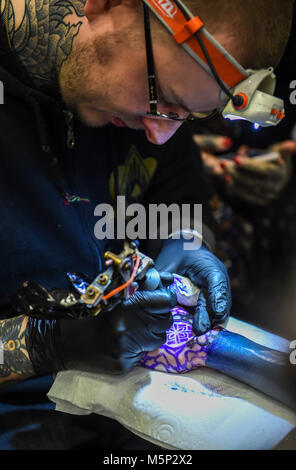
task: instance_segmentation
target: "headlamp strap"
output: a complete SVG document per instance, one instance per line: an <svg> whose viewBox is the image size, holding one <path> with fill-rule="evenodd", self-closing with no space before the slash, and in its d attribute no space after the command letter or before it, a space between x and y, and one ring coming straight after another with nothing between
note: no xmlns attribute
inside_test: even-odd
<svg viewBox="0 0 296 470"><path fill-rule="evenodd" d="M186 41L204 26L203 22L201 21L199 17L196 16L190 20L185 23L177 32L175 32L173 36L177 43L181 44Z"/></svg>
<svg viewBox="0 0 296 470"><path fill-rule="evenodd" d="M207 72L211 73L207 60L202 50L196 37L196 33L198 32L211 59L219 76L226 86L231 89L247 78L249 74L214 38L205 28L201 19L190 12L181 1L165 0L143 0L172 35L178 44L180 44ZM187 12L190 19L186 18L178 4Z"/></svg>

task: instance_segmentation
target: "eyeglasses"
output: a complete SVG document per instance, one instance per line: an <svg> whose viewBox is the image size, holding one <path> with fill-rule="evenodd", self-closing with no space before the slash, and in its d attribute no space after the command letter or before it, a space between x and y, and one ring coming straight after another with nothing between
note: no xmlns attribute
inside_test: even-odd
<svg viewBox="0 0 296 470"><path fill-rule="evenodd" d="M182 122L191 121L197 121L206 120L212 117L218 113L218 110L215 110L208 113L195 113L188 116L184 118L180 117L178 113L170 112L167 114L159 112L157 108L158 102L156 82L153 54L151 33L149 13L149 7L143 2L144 10L144 18L145 38L146 50L147 64L148 78L149 98L150 110L145 114L154 118L170 120Z"/></svg>

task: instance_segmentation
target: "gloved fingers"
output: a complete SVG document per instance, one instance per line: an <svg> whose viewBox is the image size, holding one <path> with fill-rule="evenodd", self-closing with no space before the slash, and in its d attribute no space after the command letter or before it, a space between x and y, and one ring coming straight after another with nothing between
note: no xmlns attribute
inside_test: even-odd
<svg viewBox="0 0 296 470"><path fill-rule="evenodd" d="M147 272L143 280L139 281L138 282L142 290L154 290L158 288L160 284L161 280L160 277L160 273L154 268L150 268Z"/></svg>
<svg viewBox="0 0 296 470"><path fill-rule="evenodd" d="M147 336L144 336L136 339L130 336L129 338L125 337L122 342L120 346L122 352L120 355L120 362L125 370L126 369L125 364L133 363L134 366L139 362L145 353L156 350L163 346L165 343L167 338L165 333L158 334L152 333Z"/></svg>
<svg viewBox="0 0 296 470"><path fill-rule="evenodd" d="M164 345L166 343L167 337L166 333L164 332L161 333L153 332L153 338L151 342L147 346L144 351L147 352L152 351L158 349Z"/></svg>
<svg viewBox="0 0 296 470"><path fill-rule="evenodd" d="M129 309L136 309L145 310L155 314L160 314L169 312L177 303L177 299L176 294L168 289L159 289L152 291L137 291L127 300L123 301L123 307Z"/></svg>
<svg viewBox="0 0 296 470"><path fill-rule="evenodd" d="M155 290L158 288L165 287L165 288L172 284L174 281L174 277L172 273L168 272L160 272L154 268L150 268L147 272L144 279L141 281L139 283L142 290Z"/></svg>
<svg viewBox="0 0 296 470"><path fill-rule="evenodd" d="M160 275L160 279L162 287L166 288L167 287L173 284L174 280L174 276L173 273L169 272L164 272L164 271L159 273Z"/></svg>
<svg viewBox="0 0 296 470"><path fill-rule="evenodd" d="M207 292L208 306L210 313L211 322L219 320L230 314L231 304L231 293L230 282L226 267L224 265L219 259L212 255L213 259L211 264L209 263L207 268L198 273L197 277L191 274L190 277L193 283L201 285L205 288ZM199 295L200 302L203 302L204 295Z"/></svg>
<svg viewBox="0 0 296 470"><path fill-rule="evenodd" d="M31 313L33 309L37 306L39 308L43 308L47 305L49 301L53 301L53 299L48 293L46 289L38 284L34 281L26 281L23 285L15 294L11 300L11 304L16 311L22 314Z"/></svg>
<svg viewBox="0 0 296 470"><path fill-rule="evenodd" d="M157 314L168 313L172 308L176 306L177 302L177 298L176 294L168 289L162 289L161 291L155 292L155 296L150 296L150 300L145 309L145 311L153 314ZM159 292L161 294L159 297Z"/></svg>
<svg viewBox="0 0 296 470"><path fill-rule="evenodd" d="M173 324L174 320L173 319L173 315L169 312L165 314L158 314L157 316L149 312L145 311L140 311L142 312L138 315L142 318L141 319L145 324L148 332L152 334L158 334L156 335L162 334L169 330Z"/></svg>
<svg viewBox="0 0 296 470"><path fill-rule="evenodd" d="M231 304L231 294L229 278L225 276L219 271L215 272L212 272L208 279L208 300L212 313L212 321L218 321L230 314Z"/></svg>
<svg viewBox="0 0 296 470"><path fill-rule="evenodd" d="M132 369L138 364L139 364L141 360L145 353L144 351L136 353L134 351L130 352L129 351L124 353L123 353L118 361L119 366L117 366L119 372L126 372Z"/></svg>
<svg viewBox="0 0 296 470"><path fill-rule="evenodd" d="M201 291L199 296L198 301L193 317L193 323L192 327L197 336L200 336L210 330L212 324L209 313L208 314L207 307L207 303L206 298L203 292Z"/></svg>
<svg viewBox="0 0 296 470"><path fill-rule="evenodd" d="M229 314L225 314L224 317L222 317L218 319L214 319L212 322L212 327L218 326L222 328L226 328L229 320Z"/></svg>
<svg viewBox="0 0 296 470"><path fill-rule="evenodd" d="M140 338L137 339L137 344L141 343L140 346L140 351L143 352L148 352L156 350L163 346L165 343L167 339L166 333L156 333L151 331L148 335L144 335Z"/></svg>
<svg viewBox="0 0 296 470"><path fill-rule="evenodd" d="M148 352L156 350L160 348L166 343L167 337L165 332L159 333L152 332L143 340L142 347L144 352Z"/></svg>

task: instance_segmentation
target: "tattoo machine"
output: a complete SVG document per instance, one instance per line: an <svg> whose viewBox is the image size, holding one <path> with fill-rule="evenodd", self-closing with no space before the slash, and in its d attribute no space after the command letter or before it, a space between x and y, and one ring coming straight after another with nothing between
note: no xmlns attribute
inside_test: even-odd
<svg viewBox="0 0 296 470"><path fill-rule="evenodd" d="M164 280L153 266L153 260L139 251L136 242L125 242L122 250L118 255L110 251L105 252L106 269L98 274L91 283L84 275L77 273L66 273L74 289L53 289L49 291L33 281L27 281L12 298L11 303L14 311L20 313L28 310L28 315L34 318L49 319L59 319L63 318L76 319L95 317L102 311L110 311L123 301L127 299L139 288L153 290L164 286ZM178 304L186 306L196 305L199 291L189 280L177 275L171 275L166 281L173 283L166 288L173 289L177 296Z"/></svg>
<svg viewBox="0 0 296 470"><path fill-rule="evenodd" d="M139 251L136 243L125 241L123 250L118 254L107 251L104 256L106 261L107 269L99 274L90 284L74 273L68 273L68 276L73 286L80 294L80 302L89 309L89 316L96 316L103 310L111 311L114 308L123 300L127 299L140 287L138 282L144 280L147 272L154 264L153 260ZM199 288L192 283L189 279L174 273L174 283L168 287L176 293L178 304L189 307L196 305L199 293Z"/></svg>
<svg viewBox="0 0 296 470"><path fill-rule="evenodd" d="M118 255L110 251L106 251L104 255L106 262L107 269L96 276L96 278L89 284L75 273L68 273L68 277L73 286L81 295L80 302L88 307L90 316L96 316L103 310L111 310L122 301L130 297L138 288L138 282L144 279L147 272L153 265L153 260L139 251L136 243L125 241L123 249Z"/></svg>

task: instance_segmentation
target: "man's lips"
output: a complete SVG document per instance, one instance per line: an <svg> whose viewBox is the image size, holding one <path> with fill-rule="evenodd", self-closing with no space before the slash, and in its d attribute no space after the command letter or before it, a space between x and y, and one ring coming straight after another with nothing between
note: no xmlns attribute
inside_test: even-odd
<svg viewBox="0 0 296 470"><path fill-rule="evenodd" d="M112 115L112 124L113 124L117 127L127 127L127 126L123 120L117 117L113 117Z"/></svg>

